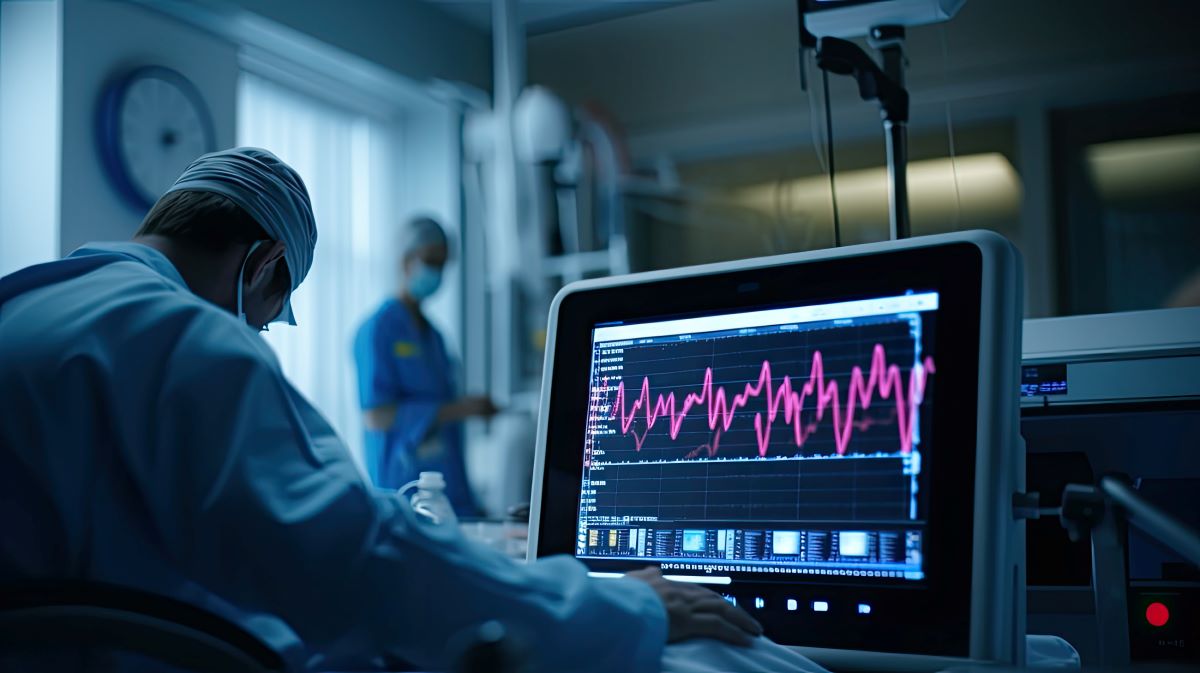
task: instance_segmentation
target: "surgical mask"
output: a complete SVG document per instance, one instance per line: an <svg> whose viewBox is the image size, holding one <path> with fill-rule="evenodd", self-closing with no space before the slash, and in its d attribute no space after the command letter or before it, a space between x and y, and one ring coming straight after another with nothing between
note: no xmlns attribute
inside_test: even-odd
<svg viewBox="0 0 1200 673"><path fill-rule="evenodd" d="M435 293L439 289L442 278L442 269L418 262L409 279L407 288L408 292L414 299L423 300Z"/></svg>
<svg viewBox="0 0 1200 673"><path fill-rule="evenodd" d="M244 273L250 257L253 253L264 241L256 241L252 245L246 255L239 271L236 293L237 299L237 317L239 322L245 324L253 329L255 326L249 325L247 316L244 309L243 298ZM259 332L266 331L266 325L256 327Z"/></svg>

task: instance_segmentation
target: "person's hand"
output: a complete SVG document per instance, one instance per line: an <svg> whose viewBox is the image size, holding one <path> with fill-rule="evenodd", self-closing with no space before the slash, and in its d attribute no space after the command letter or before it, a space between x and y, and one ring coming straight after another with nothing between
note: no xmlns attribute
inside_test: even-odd
<svg viewBox="0 0 1200 673"><path fill-rule="evenodd" d="M489 418L498 413L498 409L488 396L464 396L444 405L439 409L437 419L438 423L462 421L469 418L478 417Z"/></svg>
<svg viewBox="0 0 1200 673"><path fill-rule="evenodd" d="M467 396L460 398L457 402L464 417L480 417L489 418L499 412L498 409L490 397L483 395L479 396Z"/></svg>
<svg viewBox="0 0 1200 673"><path fill-rule="evenodd" d="M664 578L656 566L626 573L626 577L633 578L644 582L654 589L663 603L668 616L668 643L698 637L711 638L739 646L749 646L754 638L763 632L761 625L744 611L731 604L714 592L697 585L671 581Z"/></svg>

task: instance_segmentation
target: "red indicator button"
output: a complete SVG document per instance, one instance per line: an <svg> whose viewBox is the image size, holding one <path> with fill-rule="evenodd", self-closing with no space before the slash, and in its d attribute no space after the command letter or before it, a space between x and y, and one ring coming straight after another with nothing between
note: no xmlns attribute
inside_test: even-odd
<svg viewBox="0 0 1200 673"><path fill-rule="evenodd" d="M1170 616L1169 610L1163 603L1157 602L1153 602L1147 607L1145 615L1147 622L1155 627L1162 627L1168 623Z"/></svg>

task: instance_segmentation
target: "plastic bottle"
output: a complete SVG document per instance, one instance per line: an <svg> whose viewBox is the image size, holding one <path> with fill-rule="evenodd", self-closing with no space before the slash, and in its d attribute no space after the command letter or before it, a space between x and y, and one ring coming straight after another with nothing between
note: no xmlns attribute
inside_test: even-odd
<svg viewBox="0 0 1200 673"><path fill-rule="evenodd" d="M446 483L441 472L432 471L430 472L420 472L418 480L405 486L402 491L414 485L417 491L410 500L413 509L419 518L435 525L457 525L457 519L452 506L445 493Z"/></svg>

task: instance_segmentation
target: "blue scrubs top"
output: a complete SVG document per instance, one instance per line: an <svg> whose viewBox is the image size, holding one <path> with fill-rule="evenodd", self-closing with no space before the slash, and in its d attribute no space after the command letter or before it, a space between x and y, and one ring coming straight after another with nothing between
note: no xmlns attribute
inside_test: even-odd
<svg viewBox="0 0 1200 673"><path fill-rule="evenodd" d="M438 471L444 474L447 483L446 492L457 514L464 517L477 516L479 511L469 488L464 462L464 441L462 423L436 423L439 407L456 399L455 369L441 336L432 326L420 327L408 308L397 299L389 299L358 330L354 345L361 408L365 410L391 404L396 404L396 417L391 427L382 431L365 431L365 462L372 481L381 488L394 489L416 479L421 471Z"/></svg>
<svg viewBox="0 0 1200 673"><path fill-rule="evenodd" d="M531 671L659 672L668 624L662 602L648 585L631 579L593 580L581 562L564 555L521 564L464 538L456 526L431 526L418 519L404 498L368 486L329 423L286 379L270 346L242 321L192 293L170 261L156 250L133 243L89 245L63 260L25 269L0 280L0 585L37 578L84 579L136 587L193 603L236 622L282 652L294 670L366 670L384 653L426 670L449 670L455 661L452 646L459 635L489 620L499 620L522 642L533 644ZM13 670L66 670L68 666L25 666Z"/></svg>

